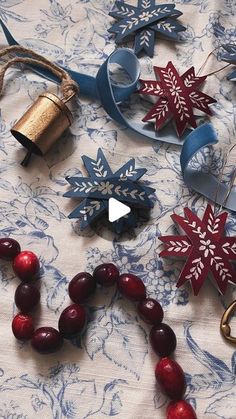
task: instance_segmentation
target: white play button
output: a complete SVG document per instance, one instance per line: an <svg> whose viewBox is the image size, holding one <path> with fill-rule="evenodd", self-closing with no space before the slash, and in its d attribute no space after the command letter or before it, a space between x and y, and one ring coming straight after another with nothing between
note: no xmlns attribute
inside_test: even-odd
<svg viewBox="0 0 236 419"><path fill-rule="evenodd" d="M116 199L114 198L110 198L108 202L108 213L109 221L112 222L113 222L117 220L131 212L131 211L130 207L122 203Z"/></svg>

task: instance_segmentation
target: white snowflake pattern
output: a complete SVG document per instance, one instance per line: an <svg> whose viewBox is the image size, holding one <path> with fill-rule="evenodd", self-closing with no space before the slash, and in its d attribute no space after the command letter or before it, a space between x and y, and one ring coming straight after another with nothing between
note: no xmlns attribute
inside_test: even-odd
<svg viewBox="0 0 236 419"><path fill-rule="evenodd" d="M101 182L99 186L98 187L98 191L100 192L104 195L108 194L111 195L112 195L112 190L114 187L114 185L107 181L105 182Z"/></svg>
<svg viewBox="0 0 236 419"><path fill-rule="evenodd" d="M182 89L178 86L172 86L174 87L170 88L171 95L174 96L177 94L177 95L181 93L182 93Z"/></svg>
<svg viewBox="0 0 236 419"><path fill-rule="evenodd" d="M201 246L200 245L199 250L204 252L204 257L207 258L209 254L214 255L214 251L216 247L214 244L212 244L211 240L208 239L207 241L203 240L200 240Z"/></svg>
<svg viewBox="0 0 236 419"><path fill-rule="evenodd" d="M144 21L147 22L152 18L153 14L149 12L142 12L140 16L139 17L140 21Z"/></svg>

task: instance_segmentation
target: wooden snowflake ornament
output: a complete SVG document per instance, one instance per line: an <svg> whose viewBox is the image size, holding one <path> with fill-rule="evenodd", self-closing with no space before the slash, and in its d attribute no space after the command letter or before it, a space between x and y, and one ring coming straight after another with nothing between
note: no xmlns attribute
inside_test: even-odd
<svg viewBox="0 0 236 419"><path fill-rule="evenodd" d="M138 0L138 4L137 7L118 1L115 2L116 11L111 11L109 15L119 20L119 22L112 25L108 31L116 34L115 40L117 43L125 39L131 35L135 35L135 45L134 49L136 54L140 53L143 50L152 58L154 51L155 34L159 34L171 40L178 40L178 32L186 30L184 26L180 25L176 20L183 13L175 9L175 4L164 4L156 5L155 0Z"/></svg>
<svg viewBox="0 0 236 419"><path fill-rule="evenodd" d="M78 198L82 201L69 216L69 218L77 218L81 219L80 229L82 230L95 221L99 217L108 212L110 198L114 198L120 202L128 205L131 209L130 213L111 223L112 228L117 234L121 233L129 227L135 227L137 224L138 210L141 209L147 212L154 205L149 197L156 190L140 183L139 179L146 173L146 169L136 168L134 159L131 159L119 169L113 173L101 149L99 148L96 161L87 156L82 157L85 166L89 176L87 177L80 176L67 178L67 182L74 188L64 194L65 197L74 198Z"/></svg>
<svg viewBox="0 0 236 419"><path fill-rule="evenodd" d="M194 67L189 68L181 77L178 73L172 62L169 62L165 68L159 67L154 67L154 71L159 81L147 80L140 80L141 86L138 92L144 95L158 96L158 100L143 119L144 123L145 122L155 119L155 129L158 130L167 122L173 118L175 122L178 136L182 136L188 125L194 128L197 127L193 110L195 108L209 115L213 115L208 105L215 103L216 100L198 90L200 86L205 80L207 76L196 76Z"/></svg>
<svg viewBox="0 0 236 419"><path fill-rule="evenodd" d="M188 208L184 209L185 218L173 213L172 218L177 225L179 225L186 235L180 236L163 236L158 238L164 243L165 249L159 254L163 257L187 257L187 260L181 273L177 284L177 288L189 281L191 282L195 296L198 294L203 284L209 273L213 276L219 291L224 294L226 290L228 282L236 284L236 271L231 263L236 260L236 237L225 237L224 234L225 225L228 215L227 211L215 216L210 204L206 208L202 221Z"/></svg>

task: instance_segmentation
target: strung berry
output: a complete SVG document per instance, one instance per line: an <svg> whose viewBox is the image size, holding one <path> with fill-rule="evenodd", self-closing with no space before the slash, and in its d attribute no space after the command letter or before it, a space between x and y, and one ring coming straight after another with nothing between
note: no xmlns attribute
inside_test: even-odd
<svg viewBox="0 0 236 419"><path fill-rule="evenodd" d="M9 238L1 238L0 241L0 259L8 260L12 260L19 254L21 250L20 245L16 240Z"/></svg>
<svg viewBox="0 0 236 419"><path fill-rule="evenodd" d="M39 302L40 298L40 293L39 291L34 285L25 283L21 283L17 288L15 292L15 303L19 310L24 313L27 313L31 311L36 307Z"/></svg>
<svg viewBox="0 0 236 419"><path fill-rule="evenodd" d="M160 325L154 326L152 328L150 332L150 341L153 349L156 353L158 355L161 357L169 356L176 348L176 336L174 332L167 324L161 323Z"/></svg>
<svg viewBox="0 0 236 419"><path fill-rule="evenodd" d="M69 295L72 301L77 304L82 303L86 300L95 292L96 288L96 283L94 279L89 273L85 272L82 272L78 274L70 281L69 286Z"/></svg>
<svg viewBox="0 0 236 419"><path fill-rule="evenodd" d="M15 316L12 322L12 330L15 337L20 340L28 340L32 337L34 330L33 320L31 316L23 314L20 313Z"/></svg>
<svg viewBox="0 0 236 419"><path fill-rule="evenodd" d="M29 251L25 250L27 251L23 251L16 256L13 261L13 269L15 273L21 280L26 282L32 279L38 274L40 267L38 258L33 252Z"/></svg>
<svg viewBox="0 0 236 419"><path fill-rule="evenodd" d="M120 274L118 281L118 288L121 294L125 296L127 298L133 301L140 301L146 298L146 289L144 284L142 280L138 277L132 274L126 273L121 275Z"/></svg>
<svg viewBox="0 0 236 419"><path fill-rule="evenodd" d="M58 324L59 327L58 327L61 334L64 338L71 338L75 336L80 333L83 329L86 321L86 312L83 306L77 304L73 304L69 306L61 313Z"/></svg>
<svg viewBox="0 0 236 419"><path fill-rule="evenodd" d="M96 282L105 287L109 287L114 285L117 281L119 277L119 272L117 268L114 264L110 263L104 263L95 268L94 273L93 271L93 276Z"/></svg>
<svg viewBox="0 0 236 419"><path fill-rule="evenodd" d="M155 371L155 375L158 382L163 392L172 399L177 400L181 399L186 389L186 382L183 370L177 362L167 357L160 359L157 365Z"/></svg>
<svg viewBox="0 0 236 419"><path fill-rule="evenodd" d="M184 400L180 400L176 402L170 402L168 406L167 407L167 419L197 419L197 418L196 414L191 405Z"/></svg>
<svg viewBox="0 0 236 419"><path fill-rule="evenodd" d="M59 332L54 328L50 327L41 327L36 330L33 335L31 340L31 344L33 348L34 349L38 352L42 354L49 354L55 352L60 349L63 343L63 339Z"/></svg>
<svg viewBox="0 0 236 419"><path fill-rule="evenodd" d="M143 321L144 321L149 324L156 325L160 324L162 322L163 318L163 310L161 306L156 300L149 298L139 302L137 309L139 314Z"/></svg>

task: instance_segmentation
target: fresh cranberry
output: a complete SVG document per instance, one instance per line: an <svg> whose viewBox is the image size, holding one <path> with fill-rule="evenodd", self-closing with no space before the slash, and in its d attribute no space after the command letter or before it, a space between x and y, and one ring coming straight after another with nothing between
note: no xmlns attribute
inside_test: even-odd
<svg viewBox="0 0 236 419"><path fill-rule="evenodd" d="M118 281L118 288L121 294L133 301L140 301L146 298L146 289L144 284L142 280L138 277L132 274L126 273L121 275L120 274Z"/></svg>
<svg viewBox="0 0 236 419"><path fill-rule="evenodd" d="M86 312L83 306L77 304L73 304L69 306L61 313L59 320L59 324L58 322L60 332L64 338L70 338L74 336L75 336L81 332L85 324L86 320Z"/></svg>
<svg viewBox="0 0 236 419"><path fill-rule="evenodd" d="M175 350L176 346L176 336L174 332L167 324L162 323L156 326L153 326L150 332L150 340L152 347L158 356L159 355L160 357L164 357L168 356Z"/></svg>
<svg viewBox="0 0 236 419"><path fill-rule="evenodd" d="M55 328L49 327L41 327L36 330L33 335L31 340L31 344L33 348L34 349L38 352L42 354L47 354L55 352L60 349L63 343L63 339L59 332Z"/></svg>
<svg viewBox="0 0 236 419"><path fill-rule="evenodd" d="M40 298L40 293L39 291L34 285L25 283L21 283L17 288L15 292L15 303L18 308L21 312L27 313L31 311L36 307L39 302Z"/></svg>
<svg viewBox="0 0 236 419"><path fill-rule="evenodd" d="M21 250L20 245L16 240L9 238L1 238L0 241L0 259L8 260L12 260L13 259L19 254Z"/></svg>
<svg viewBox="0 0 236 419"><path fill-rule="evenodd" d="M179 364L175 361L167 357L160 359L157 365L155 371L155 375L158 382L163 392L172 399L177 400L181 399L186 389L186 382L184 373L182 369Z"/></svg>
<svg viewBox="0 0 236 419"><path fill-rule="evenodd" d="M163 310L161 306L156 300L149 298L139 302L137 309L139 314L143 321L144 321L149 324L156 325L160 324L162 322L163 318Z"/></svg>
<svg viewBox="0 0 236 419"><path fill-rule="evenodd" d="M69 294L72 301L77 304L82 303L95 292L96 288L96 282L93 277L89 273L85 272L82 272L78 274L70 281L69 288Z"/></svg>
<svg viewBox="0 0 236 419"><path fill-rule="evenodd" d="M105 287L109 287L114 285L117 281L119 277L119 272L117 268L114 264L110 263L105 263L96 267L93 273L93 276L96 282Z"/></svg>
<svg viewBox="0 0 236 419"><path fill-rule="evenodd" d="M38 258L33 252L29 251L25 250L27 251L23 251L16 256L13 261L13 269L15 273L21 280L26 282L30 280L35 278L39 271L40 267Z"/></svg>
<svg viewBox="0 0 236 419"><path fill-rule="evenodd" d="M20 340L28 340L32 337L34 330L33 320L31 316L23 314L20 313L15 316L12 322L12 330L15 337Z"/></svg>
<svg viewBox="0 0 236 419"><path fill-rule="evenodd" d="M180 400L176 402L170 402L168 406L167 407L167 419L197 419L197 418L196 414L191 405L184 400Z"/></svg>

